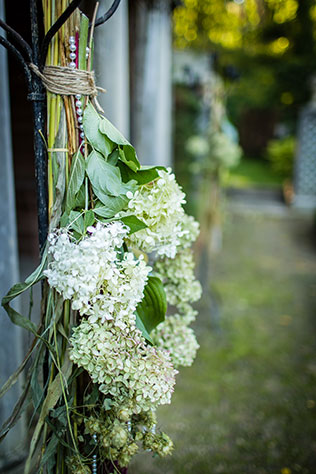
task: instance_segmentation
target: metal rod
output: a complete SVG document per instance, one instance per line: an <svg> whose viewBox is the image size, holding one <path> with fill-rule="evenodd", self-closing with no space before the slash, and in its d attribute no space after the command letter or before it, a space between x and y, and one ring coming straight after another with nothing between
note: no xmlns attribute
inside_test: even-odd
<svg viewBox="0 0 316 474"><path fill-rule="evenodd" d="M38 226L40 252L42 252L46 241L48 229L48 203L47 180L47 156L46 147L42 137L45 132L46 122L46 96L45 89L40 78L33 74L32 86L32 92L28 94L28 99L32 101L33 109L34 133L35 174L37 189ZM30 0L30 13L32 40L33 64L39 65L40 52L39 41L38 13L37 8L37 0Z"/></svg>
<svg viewBox="0 0 316 474"><path fill-rule="evenodd" d="M26 78L28 90L30 93L32 89L32 76L29 68L26 62L21 53L17 50L15 46L10 43L7 39L0 35L0 44L3 46L17 58L21 65L23 69Z"/></svg>
<svg viewBox="0 0 316 474"><path fill-rule="evenodd" d="M114 0L113 4L111 6L108 10L103 16L96 19L95 23L95 27L96 27L103 24L109 19L111 18L111 17L116 11L120 3L120 0Z"/></svg>
<svg viewBox="0 0 316 474"><path fill-rule="evenodd" d="M26 54L30 62L32 59L32 50L29 44L24 40L22 36L1 19L0 20L0 27L2 27L10 36L21 48Z"/></svg>

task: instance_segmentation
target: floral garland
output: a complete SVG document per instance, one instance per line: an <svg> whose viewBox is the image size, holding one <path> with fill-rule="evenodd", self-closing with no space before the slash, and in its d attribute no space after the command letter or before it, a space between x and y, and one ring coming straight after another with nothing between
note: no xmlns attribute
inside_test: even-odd
<svg viewBox="0 0 316 474"><path fill-rule="evenodd" d="M185 196L169 168L140 166L134 148L108 120L96 110L93 103L76 98L79 129L79 146L71 158L71 166L68 171L56 161L51 181L56 184L66 175L66 188L59 205L59 218L51 217L51 229L39 268L22 284L15 285L3 299L2 303L13 322L31 331L36 336L25 361L33 357L25 394L29 393L37 420L25 469L26 474L30 473L36 457L39 473L45 468L47 473L60 472L81 474L95 472L98 463L105 465L108 473L126 467L141 446L161 456L169 455L173 449L172 440L164 433L156 432L156 407L170 403L178 367L192 365L199 346L190 325L197 315L190 305L201 297L201 286L194 276L194 262L190 246L196 240L199 230L198 223L184 212ZM19 314L9 305L12 300L40 280L44 280L43 315L38 329L33 322ZM3 393L17 380L25 362L4 388ZM35 450L42 434L43 445L39 459ZM3 429L6 433L16 422L14 417ZM73 60L75 40L70 41ZM57 186L52 195L57 202ZM44 369L43 388L39 387ZM175 306L178 313L169 314Z"/></svg>

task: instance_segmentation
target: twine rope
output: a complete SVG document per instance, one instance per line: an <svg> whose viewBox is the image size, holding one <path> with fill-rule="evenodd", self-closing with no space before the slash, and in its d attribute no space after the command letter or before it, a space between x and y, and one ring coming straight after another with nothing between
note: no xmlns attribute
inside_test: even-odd
<svg viewBox="0 0 316 474"><path fill-rule="evenodd" d="M40 77L45 87L49 92L60 95L74 95L78 94L87 96L96 97L99 91L104 92L106 90L95 86L94 71L88 71L66 67L56 66L46 66L42 73L37 66L32 63L31 62L30 67L35 74Z"/></svg>

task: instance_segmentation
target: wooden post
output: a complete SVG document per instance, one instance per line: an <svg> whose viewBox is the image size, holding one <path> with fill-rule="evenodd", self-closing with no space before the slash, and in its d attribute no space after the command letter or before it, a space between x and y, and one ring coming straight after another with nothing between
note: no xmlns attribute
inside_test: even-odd
<svg viewBox="0 0 316 474"><path fill-rule="evenodd" d="M131 140L138 152L139 157L142 163L148 165L159 165L169 166L171 162L171 151L172 85L171 74L172 52L171 17L170 0L164 0L153 2L143 0L138 2L130 1L130 47L131 69Z"/></svg>

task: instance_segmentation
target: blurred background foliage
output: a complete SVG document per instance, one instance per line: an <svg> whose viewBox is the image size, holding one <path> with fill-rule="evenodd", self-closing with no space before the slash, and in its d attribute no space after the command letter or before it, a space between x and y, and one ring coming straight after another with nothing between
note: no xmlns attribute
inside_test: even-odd
<svg viewBox="0 0 316 474"><path fill-rule="evenodd" d="M296 126L299 110L310 99L310 80L316 70L315 55L316 33L316 6L314 0L184 0L174 11L174 44L177 49L190 49L207 52L212 56L214 70L223 78L226 92L225 103L228 118L238 130L240 143L244 155L248 158L239 165L245 168L250 157L261 161L263 168L268 168L271 173L271 185L278 177L287 178L292 174ZM175 135L176 157L180 139L176 128ZM188 134L183 125L178 123L184 135ZM176 99L185 92L176 90ZM186 120L179 115L178 120ZM192 116L188 123L193 124Z"/></svg>

